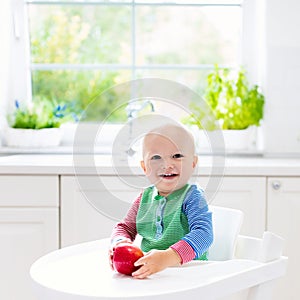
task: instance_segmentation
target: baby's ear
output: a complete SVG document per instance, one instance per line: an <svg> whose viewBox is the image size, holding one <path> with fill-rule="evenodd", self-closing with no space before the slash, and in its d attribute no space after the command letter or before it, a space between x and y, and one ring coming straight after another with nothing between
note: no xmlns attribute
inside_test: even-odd
<svg viewBox="0 0 300 300"><path fill-rule="evenodd" d="M197 164L198 160L198 156L195 155L193 161L193 165L192 163L193 167L194 168L195 168Z"/></svg>
<svg viewBox="0 0 300 300"><path fill-rule="evenodd" d="M141 168L142 168L145 173L146 171L146 167L144 161L140 161Z"/></svg>

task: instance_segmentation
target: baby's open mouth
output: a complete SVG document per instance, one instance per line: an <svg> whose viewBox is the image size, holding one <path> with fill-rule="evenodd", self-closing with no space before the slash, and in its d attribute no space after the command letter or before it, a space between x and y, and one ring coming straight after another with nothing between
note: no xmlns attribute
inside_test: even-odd
<svg viewBox="0 0 300 300"><path fill-rule="evenodd" d="M165 178L170 178L178 176L178 174L173 173L171 174L161 174L158 176Z"/></svg>

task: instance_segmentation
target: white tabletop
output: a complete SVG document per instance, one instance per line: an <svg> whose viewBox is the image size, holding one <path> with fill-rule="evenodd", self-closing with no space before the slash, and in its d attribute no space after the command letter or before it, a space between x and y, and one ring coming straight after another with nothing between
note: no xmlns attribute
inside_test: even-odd
<svg viewBox="0 0 300 300"><path fill-rule="evenodd" d="M274 278L279 275L278 261L267 264L249 260L231 260L220 262L192 262L182 266L169 268L146 279L140 280L114 272L109 267L107 250L109 242L105 239L64 248L53 252L39 259L32 265L30 273L33 280L35 290L39 299L44 300L53 299L57 300L124 299L181 299L186 296L190 299L198 299L199 294L204 299L212 299L244 289ZM268 268L268 272L260 272L264 268Z"/></svg>

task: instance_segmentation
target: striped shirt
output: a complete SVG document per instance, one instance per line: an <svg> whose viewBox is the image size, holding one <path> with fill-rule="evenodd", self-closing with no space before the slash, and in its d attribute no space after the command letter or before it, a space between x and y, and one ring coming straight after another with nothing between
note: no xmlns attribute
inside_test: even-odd
<svg viewBox="0 0 300 300"><path fill-rule="evenodd" d="M196 185L191 185L190 189L187 192L181 207L182 211L187 218L190 231L177 242L169 247L176 251L181 258L181 263L185 263L194 259L200 258L202 254L207 251L213 240L213 230L212 226L211 213L208 209L203 190L198 189ZM133 241L138 233L137 231L136 220L142 197L142 193L134 202L123 221L116 224L112 234L112 242L127 238Z"/></svg>

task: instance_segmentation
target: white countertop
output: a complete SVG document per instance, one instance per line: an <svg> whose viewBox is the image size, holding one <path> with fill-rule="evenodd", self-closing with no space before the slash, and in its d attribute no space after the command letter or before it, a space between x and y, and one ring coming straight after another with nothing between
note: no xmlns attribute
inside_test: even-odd
<svg viewBox="0 0 300 300"><path fill-rule="evenodd" d="M0 175L19 174L42 174L71 175L75 174L90 175L98 174L107 175L113 175L120 174L124 175L143 174L138 161L134 161L129 163L123 159L114 158L110 155L78 155L74 156L71 154L27 154L5 155L0 156ZM214 175L241 176L300 176L300 158L275 158L253 157L224 157L200 156L197 169L196 174L200 176Z"/></svg>

